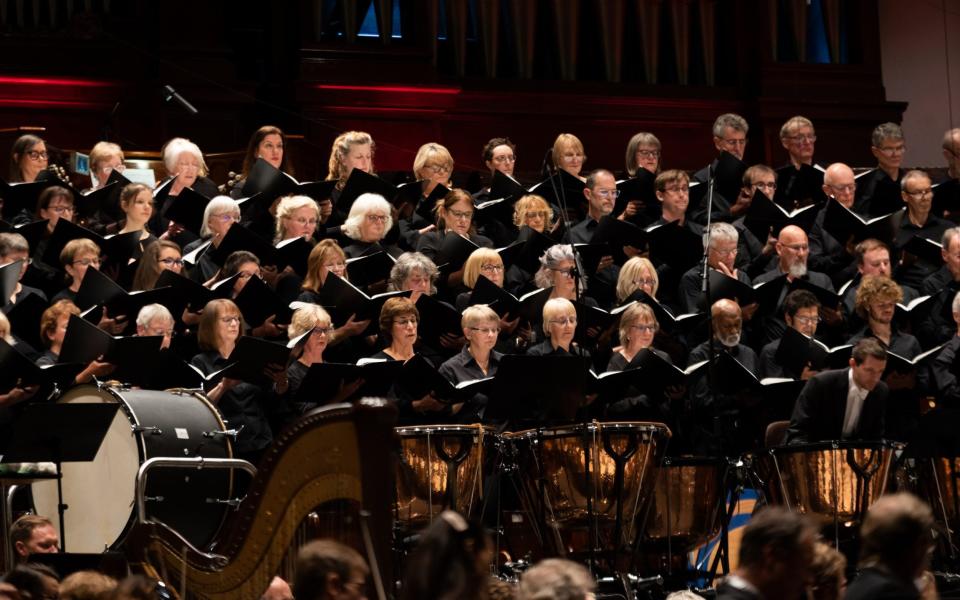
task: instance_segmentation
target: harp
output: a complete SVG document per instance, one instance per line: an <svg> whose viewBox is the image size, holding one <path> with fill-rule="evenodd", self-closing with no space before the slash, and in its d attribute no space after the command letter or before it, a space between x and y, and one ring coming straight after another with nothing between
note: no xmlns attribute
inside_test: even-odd
<svg viewBox="0 0 960 600"><path fill-rule="evenodd" d="M355 405L335 405L314 410L292 424L279 435L261 462L243 504L227 519L213 552L205 552L193 547L173 530L159 522L137 523L125 545L132 567L163 581L173 590L186 589L186 598L213 599L259 598L280 568L296 540L302 523L316 506L339 500L350 501L369 513L369 529L381 581L392 581L390 545L392 527L393 481L393 428L396 418L396 408L383 400L364 400Z"/></svg>

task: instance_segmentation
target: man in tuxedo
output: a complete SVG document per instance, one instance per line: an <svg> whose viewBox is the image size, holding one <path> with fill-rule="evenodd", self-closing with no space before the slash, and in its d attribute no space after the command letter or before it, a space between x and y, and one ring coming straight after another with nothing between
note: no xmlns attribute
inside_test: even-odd
<svg viewBox="0 0 960 600"><path fill-rule="evenodd" d="M808 381L797 400L786 436L786 444L800 444L843 439L878 440L884 437L886 403L889 391L885 383L881 381L887 362L886 351L875 338L863 338L853 349L849 368L845 369L828 371L815 376Z"/></svg>
<svg viewBox="0 0 960 600"><path fill-rule="evenodd" d="M921 578L928 567L933 541L934 520L930 507L913 495L905 493L882 496L871 506L861 527L860 574L849 586L845 598L849 600L878 600L891 599L904 600L921 599L921 594L916 582Z"/></svg>
<svg viewBox="0 0 960 600"><path fill-rule="evenodd" d="M769 506L755 513L744 530L740 544L739 564L735 572L725 579L717 588L717 600L791 600L801 598L811 576L811 566L814 556L816 529L812 522L805 516L781 507Z"/></svg>

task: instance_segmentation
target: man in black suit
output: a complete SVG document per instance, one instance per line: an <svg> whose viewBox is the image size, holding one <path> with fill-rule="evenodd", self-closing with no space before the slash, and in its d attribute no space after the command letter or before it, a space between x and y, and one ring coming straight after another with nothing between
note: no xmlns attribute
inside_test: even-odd
<svg viewBox="0 0 960 600"><path fill-rule="evenodd" d="M717 588L717 600L791 600L801 598L810 577L816 536L816 528L807 517L780 507L771 506L762 509L755 514L745 528L740 545L739 564L735 572L725 579Z"/></svg>
<svg viewBox="0 0 960 600"><path fill-rule="evenodd" d="M921 578L928 567L934 522L930 507L916 497L906 493L882 496L870 508L861 528L860 573L848 588L845 598L849 600L919 600L922 595L915 582Z"/></svg>
<svg viewBox="0 0 960 600"><path fill-rule="evenodd" d="M824 372L815 376L808 381L797 400L786 436L786 444L800 444L843 439L878 440L884 437L886 401L890 391L881 380L886 366L886 351L875 338L864 338L857 343L853 350L849 368Z"/></svg>

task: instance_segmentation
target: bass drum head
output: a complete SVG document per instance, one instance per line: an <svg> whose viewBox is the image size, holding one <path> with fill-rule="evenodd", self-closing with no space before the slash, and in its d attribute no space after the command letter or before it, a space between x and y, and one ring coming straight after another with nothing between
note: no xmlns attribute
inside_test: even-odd
<svg viewBox="0 0 960 600"><path fill-rule="evenodd" d="M68 508L64 511L64 524L66 536L60 530L57 506L58 501L57 484L55 480L39 482L31 485L36 512L51 519L67 550L72 553L101 553L113 546L126 530L134 504L134 483L140 464L138 445L125 410L118 410L94 460L90 462L62 463L62 481L63 499ZM112 394L93 386L78 386L69 391L57 402L66 403L118 403Z"/></svg>
<svg viewBox="0 0 960 600"><path fill-rule="evenodd" d="M74 387L58 401L66 403L103 402L121 405L94 460L88 463L63 463L63 494L67 508L64 519L66 548L69 552L97 553L120 546L136 514L135 498L136 476L141 464L148 459L158 457L179 457L230 458L230 445L222 436L204 437L204 432L223 430L223 423L216 410L205 398L187 393L101 388L87 385ZM208 500L226 500L232 497L232 478L228 471L209 469L172 469L158 468L150 471L145 492L147 519L164 522L202 551L215 537L226 515L226 506ZM34 504L38 513L50 518L58 530L56 481L33 483ZM134 432L134 426L144 428L143 433Z"/></svg>

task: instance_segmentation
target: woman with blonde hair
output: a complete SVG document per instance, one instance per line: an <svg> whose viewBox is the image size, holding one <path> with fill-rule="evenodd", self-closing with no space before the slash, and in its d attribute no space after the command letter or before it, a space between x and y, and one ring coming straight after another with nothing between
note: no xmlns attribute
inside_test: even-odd
<svg viewBox="0 0 960 600"><path fill-rule="evenodd" d="M617 304L622 304L640 289L655 300L659 286L659 280L656 269L646 257L633 257L626 261L622 267L618 276L616 291Z"/></svg>
<svg viewBox="0 0 960 600"><path fill-rule="evenodd" d="M448 149L437 143L430 142L421 146L416 154L413 165L413 175L421 184L421 194L417 199L416 204L405 204L401 209L401 218L399 224L401 237L406 246L411 249L416 248L419 237L424 234L434 230L436 226L423 216L432 211L434 207L425 207L420 206L433 192L439 184L449 188L454 166L454 160Z"/></svg>
<svg viewBox="0 0 960 600"><path fill-rule="evenodd" d="M276 207L274 244L293 238L301 237L308 241L312 241L315 232L320 219L320 211L318 205L312 198L302 195L282 197Z"/></svg>
<svg viewBox="0 0 960 600"><path fill-rule="evenodd" d="M557 136L553 145L552 156L552 160L555 168L563 170L584 182L586 177L581 176L583 165L587 158L585 153L583 144L577 136L569 133L562 133Z"/></svg>

